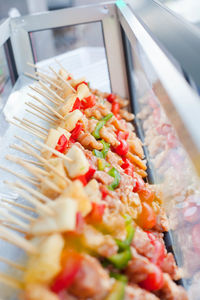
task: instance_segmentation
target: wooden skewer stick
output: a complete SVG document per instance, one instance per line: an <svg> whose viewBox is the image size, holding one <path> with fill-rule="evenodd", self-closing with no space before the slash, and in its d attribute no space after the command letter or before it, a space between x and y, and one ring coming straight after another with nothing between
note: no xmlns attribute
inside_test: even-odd
<svg viewBox="0 0 200 300"><path fill-rule="evenodd" d="M37 74L42 80L47 82L48 83L52 85L56 88L60 90L62 90L62 88L51 79L47 75L40 72L36 72L36 76Z"/></svg>
<svg viewBox="0 0 200 300"><path fill-rule="evenodd" d="M56 110L49 105L44 102L44 101L33 95L29 93L28 94L29 96L36 100L36 101L40 103L56 115L58 118L63 120L64 118L63 116L59 114Z"/></svg>
<svg viewBox="0 0 200 300"><path fill-rule="evenodd" d="M26 154L29 154L29 152L21 146L19 145L13 144L8 146L13 149L14 149Z"/></svg>
<svg viewBox="0 0 200 300"><path fill-rule="evenodd" d="M46 128L36 123L25 118L23 118L23 121L25 121L35 126L36 127L40 128L41 129L46 132L50 131Z"/></svg>
<svg viewBox="0 0 200 300"><path fill-rule="evenodd" d="M39 173L45 176L48 176L49 174L48 172L38 167L32 165L26 162L25 162L20 158L16 156L10 155L6 155L5 157L6 159L16 163L20 165L29 170L33 169L34 171Z"/></svg>
<svg viewBox="0 0 200 300"><path fill-rule="evenodd" d="M27 232L27 231L13 225L9 224L6 223L6 220L0 220L0 224L1 224L5 227L20 233L23 234L25 234L26 236Z"/></svg>
<svg viewBox="0 0 200 300"><path fill-rule="evenodd" d="M37 81L40 79L38 77L33 75L33 74L26 72L24 72L25 75Z"/></svg>
<svg viewBox="0 0 200 300"><path fill-rule="evenodd" d="M66 69L60 62L61 61L58 61L55 57L55 62L59 65L61 69L63 69L66 73L68 76L70 74Z"/></svg>
<svg viewBox="0 0 200 300"><path fill-rule="evenodd" d="M36 197L46 203L51 203L52 201L51 199L44 195L40 192L32 188L21 182L18 181L12 184L12 185L28 192ZM5 181L5 184L9 184L9 182Z"/></svg>
<svg viewBox="0 0 200 300"><path fill-rule="evenodd" d="M38 159L38 160L42 162L51 170L56 174L63 179L68 182L71 182L67 177L62 174L53 166L49 163L47 159L43 158L42 156L38 154L28 147L26 145L25 149L28 151L29 150L31 155ZM49 175L47 171L47 175L48 174L47 176Z"/></svg>
<svg viewBox="0 0 200 300"><path fill-rule="evenodd" d="M33 144L30 142L29 142L21 137L16 135L14 137L24 143L30 146L36 150L39 151L41 151L41 149L37 147Z"/></svg>
<svg viewBox="0 0 200 300"><path fill-rule="evenodd" d="M27 223L23 222L19 219L12 215L6 211L2 210L0 210L0 216L2 216L6 218L6 219L3 220L6 221L10 221L10 222L15 224L19 226L25 230L29 230L29 225Z"/></svg>
<svg viewBox="0 0 200 300"><path fill-rule="evenodd" d="M73 162L73 160L65 156L65 155L58 151L50 147L44 143L39 142L41 141L36 140L35 143L40 146L48 150L59 157L67 161L72 162Z"/></svg>
<svg viewBox="0 0 200 300"><path fill-rule="evenodd" d="M41 82L40 80L39 82L38 82L43 89L47 91L54 97L58 100L63 103L64 101L64 99L49 87Z"/></svg>
<svg viewBox="0 0 200 300"><path fill-rule="evenodd" d="M23 212L12 207L0 202L0 206L5 208L9 211L27 220L31 222L35 220L36 219L32 217L25 213L23 213Z"/></svg>
<svg viewBox="0 0 200 300"><path fill-rule="evenodd" d="M38 183L35 182L35 179L30 177L16 172L4 166L1 166L0 164L0 168L3 169L3 170L8 172L16 176L17 177L21 178L21 179L25 180L33 185L38 186Z"/></svg>
<svg viewBox="0 0 200 300"><path fill-rule="evenodd" d="M18 203L15 201L13 201L9 199L1 198L0 201L2 201L11 205L21 208L25 210L31 211L36 213L37 211L36 209L30 206L25 205Z"/></svg>
<svg viewBox="0 0 200 300"><path fill-rule="evenodd" d="M51 98L53 97L51 97L42 90L41 90L37 87L28 86L30 87L30 88L46 98L51 102L54 104L57 104L55 105L59 106L59 103L53 99Z"/></svg>
<svg viewBox="0 0 200 300"><path fill-rule="evenodd" d="M39 118L40 119L45 121L54 126L55 126L55 123L49 120L47 119L49 118L44 118L44 116L40 116L40 115L28 109L25 109L25 111Z"/></svg>
<svg viewBox="0 0 200 300"><path fill-rule="evenodd" d="M38 214L41 215L48 215L52 216L54 215L54 211L48 206L47 206L41 202L36 198L32 196L23 190L22 190L20 185L18 184L5 181L5 185L6 184L11 188L16 190L18 194L35 206Z"/></svg>
<svg viewBox="0 0 200 300"><path fill-rule="evenodd" d="M44 72L49 73L49 72L41 67L40 67L35 64L28 62L27 61L27 65L28 65L34 68L39 69Z"/></svg>
<svg viewBox="0 0 200 300"><path fill-rule="evenodd" d="M15 233L14 233L10 230L6 228L2 225L0 225L0 238L9 242L10 243L11 243L22 249L31 254L37 254L38 252L37 248L29 241L28 241L24 238Z"/></svg>
<svg viewBox="0 0 200 300"><path fill-rule="evenodd" d="M29 170L33 172L32 173L42 182L46 182L45 183L48 187L52 189L58 193L61 193L62 191L53 181L48 179L48 178L43 176L43 175L40 174L36 171L32 169ZM27 168L28 170L28 167Z"/></svg>
<svg viewBox="0 0 200 300"><path fill-rule="evenodd" d="M22 161L27 162L27 163L39 166L42 166L43 168L44 164L40 162L27 159L24 159L23 157Z"/></svg>
<svg viewBox="0 0 200 300"><path fill-rule="evenodd" d="M45 111L33 103L31 102L26 102L25 104L30 107L34 110L38 112L53 122L54 126L57 121L58 120L54 118L55 116L53 117L51 114L51 113Z"/></svg>
<svg viewBox="0 0 200 300"><path fill-rule="evenodd" d="M27 269L25 267L9 260L3 257L0 257L0 262L2 262L16 269L21 271L25 271Z"/></svg>
<svg viewBox="0 0 200 300"><path fill-rule="evenodd" d="M43 136L28 128L23 126L23 125L15 123L14 121L10 120L9 119L9 123L10 123L28 132L44 140L46 138L44 137Z"/></svg>
<svg viewBox="0 0 200 300"><path fill-rule="evenodd" d="M23 283L8 275L1 272L0 273L0 282L9 286L13 288L20 289L24 288L23 287Z"/></svg>
<svg viewBox="0 0 200 300"><path fill-rule="evenodd" d="M42 131L36 128L32 125L31 124L27 124L26 122L22 120L17 117L14 116L13 119L17 120L17 121L24 126L29 128L35 132L41 135L42 137L44 134L44 139L45 137L45 133Z"/></svg>
<svg viewBox="0 0 200 300"><path fill-rule="evenodd" d="M67 80L66 80L59 74L50 66L49 65L49 69L60 79L61 79L62 82L66 84L64 85L67 85L75 94L76 92L76 91Z"/></svg>

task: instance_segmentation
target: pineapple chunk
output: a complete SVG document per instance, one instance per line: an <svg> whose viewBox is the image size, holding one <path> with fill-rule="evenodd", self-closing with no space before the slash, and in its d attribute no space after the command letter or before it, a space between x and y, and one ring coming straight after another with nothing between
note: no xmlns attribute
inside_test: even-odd
<svg viewBox="0 0 200 300"><path fill-rule="evenodd" d="M84 217L91 211L92 207L91 203L84 189L83 185L80 180L74 180L76 181L72 181L71 183L63 192L57 199L57 200L62 199L66 199L64 198L68 197L72 198L76 200L78 205L78 211L81 212L82 216Z"/></svg>
<svg viewBox="0 0 200 300"><path fill-rule="evenodd" d="M80 110L77 109L72 112L68 113L65 117L65 118L61 123L60 125L67 130L71 132L75 127L77 122L82 118L83 114Z"/></svg>
<svg viewBox="0 0 200 300"><path fill-rule="evenodd" d="M31 256L28 262L27 269L25 273L25 283L29 284L32 283L48 283L59 273L61 269L60 260L61 254L64 247L64 240L61 234L56 233L44 238L34 238L32 241L36 246L39 250L37 255Z"/></svg>
<svg viewBox="0 0 200 300"><path fill-rule="evenodd" d="M72 109L77 97L77 96L78 95L74 94L72 95L71 95L68 97L67 98L65 102L66 103L61 104L59 108L59 112L62 116L66 116Z"/></svg>
<svg viewBox="0 0 200 300"><path fill-rule="evenodd" d="M43 285L39 284L28 284L30 285L26 286L25 295L25 299L28 300L58 300L60 299L55 293L51 292L49 288Z"/></svg>
<svg viewBox="0 0 200 300"><path fill-rule="evenodd" d="M66 130L60 127L57 128L59 129L55 129L51 128L49 131L46 142L44 143L48 146L54 149L55 148L60 137L63 133L68 139L70 137L70 133ZM49 159L52 155L51 151L44 149L42 149L41 152L44 158Z"/></svg>
<svg viewBox="0 0 200 300"><path fill-rule="evenodd" d="M73 160L71 161L69 161L65 160L64 163L70 178L74 178L78 176L83 175L89 170L89 163L82 150L75 145L73 145L70 149L66 155L66 157L67 157Z"/></svg>
<svg viewBox="0 0 200 300"><path fill-rule="evenodd" d="M51 171L48 167L46 168L49 173L49 179L53 181L58 187L64 190L66 188L67 184L66 180L65 180L55 173L56 172ZM49 163L56 168L56 169L59 173L65 177L66 177L66 175L64 167L63 159L59 158L51 158L50 160L49 158Z"/></svg>
<svg viewBox="0 0 200 300"><path fill-rule="evenodd" d="M90 92L88 86L87 86L84 84L80 84L77 89L77 96L80 100L84 98L89 96L90 94Z"/></svg>
<svg viewBox="0 0 200 300"><path fill-rule="evenodd" d="M50 234L53 232L60 232L71 231L75 229L76 225L76 224L77 202L73 199L68 197L68 198L57 200L49 204L49 207L51 207L55 213L55 215L51 217L52 216L48 216L42 217L38 219L31 224L31 232L33 235L37 235Z"/></svg>
<svg viewBox="0 0 200 300"><path fill-rule="evenodd" d="M100 202L101 200L101 193L99 189L99 185L97 181L94 179L92 179L85 187L85 191L91 202Z"/></svg>

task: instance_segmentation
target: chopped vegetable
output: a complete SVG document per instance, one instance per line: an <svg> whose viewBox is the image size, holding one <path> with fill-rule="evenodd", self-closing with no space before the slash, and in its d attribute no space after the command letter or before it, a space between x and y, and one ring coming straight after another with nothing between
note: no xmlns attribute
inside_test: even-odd
<svg viewBox="0 0 200 300"><path fill-rule="evenodd" d="M112 94L110 94L107 96L107 100L111 103L113 103L116 99L116 95L111 93Z"/></svg>
<svg viewBox="0 0 200 300"><path fill-rule="evenodd" d="M103 171L106 167L110 167L110 164L106 162L108 161L104 160L106 159L98 158L97 162L98 170Z"/></svg>
<svg viewBox="0 0 200 300"><path fill-rule="evenodd" d="M79 82L74 88L76 90L78 90L78 87L82 84L86 85L87 87L88 85L89 84L85 81L81 81L83 82Z"/></svg>
<svg viewBox="0 0 200 300"><path fill-rule="evenodd" d="M142 202L143 201L144 201L150 204L154 201L155 195L155 193L149 188L151 187L145 186L143 188L138 191L139 196Z"/></svg>
<svg viewBox="0 0 200 300"><path fill-rule="evenodd" d="M106 300L123 300L125 295L125 289L126 283L122 281L116 281L113 285L111 292L109 294L105 299Z"/></svg>
<svg viewBox="0 0 200 300"><path fill-rule="evenodd" d="M124 140L120 140L119 142L121 143L115 148L114 149L114 150L117 154L121 156L125 156L128 152L129 148L128 143Z"/></svg>
<svg viewBox="0 0 200 300"><path fill-rule="evenodd" d="M76 178L76 179L80 180L83 184L84 186L87 185L87 184L92 178L96 170L96 168L94 166L90 165L88 172L85 174Z"/></svg>
<svg viewBox="0 0 200 300"><path fill-rule="evenodd" d="M138 284L145 289L149 291L154 291L158 290L162 288L164 282L162 270L161 272L160 268L155 265L152 265L152 268L151 273L148 274L146 279Z"/></svg>
<svg viewBox="0 0 200 300"><path fill-rule="evenodd" d="M123 274L111 272L110 275L112 277L118 280L119 281L126 283L128 282L128 280L127 276L123 275Z"/></svg>
<svg viewBox="0 0 200 300"><path fill-rule="evenodd" d="M102 139L100 142L103 144L103 148L101 152L102 152L103 156L103 158L105 158L110 147L110 144L106 142Z"/></svg>
<svg viewBox="0 0 200 300"><path fill-rule="evenodd" d="M118 186L120 182L120 178L121 178L119 173L113 166L113 168L109 170L108 174L114 178L113 182L108 186L107 187L108 189L113 190L118 187Z"/></svg>
<svg viewBox="0 0 200 300"><path fill-rule="evenodd" d="M69 144L69 142L65 135L63 135L65 134L61 135L55 148L55 150L60 151L58 152L64 153L66 150Z"/></svg>
<svg viewBox="0 0 200 300"><path fill-rule="evenodd" d="M86 218L86 221L89 223L99 223L103 220L102 219L104 212L105 208L105 204L100 204L93 202L92 205L92 209L91 211Z"/></svg>
<svg viewBox="0 0 200 300"><path fill-rule="evenodd" d="M135 174L134 179L135 185L133 189L133 193L134 191L135 193L142 189L145 185L145 183L142 178L138 175Z"/></svg>
<svg viewBox="0 0 200 300"><path fill-rule="evenodd" d="M113 103L112 101L112 106L111 110L114 115L116 116L119 112L120 108L120 104L119 103L114 101Z"/></svg>
<svg viewBox="0 0 200 300"><path fill-rule="evenodd" d="M109 114L100 120L97 124L93 132L92 131L92 135L97 139L100 139L100 129L105 125L107 121L111 119L113 115L111 112L110 114Z"/></svg>
<svg viewBox="0 0 200 300"><path fill-rule="evenodd" d="M62 122L63 127L70 132L76 127L77 122L81 119L83 115L81 111L78 109L73 110L75 111L70 112L66 115L64 120Z"/></svg>
<svg viewBox="0 0 200 300"><path fill-rule="evenodd" d="M122 269L126 267L128 263L132 256L131 257L131 252L130 247L128 248L122 252L116 254L108 258L109 261L118 269Z"/></svg>
<svg viewBox="0 0 200 300"><path fill-rule="evenodd" d="M81 105L81 109L85 109L93 107L96 103L96 99L94 95L91 95L87 97L83 100L82 99Z"/></svg>
<svg viewBox="0 0 200 300"><path fill-rule="evenodd" d="M71 112L77 109L80 109L81 105L81 102L79 98L77 97L74 103L72 110L69 112Z"/></svg>
<svg viewBox="0 0 200 300"><path fill-rule="evenodd" d="M55 279L51 287L51 290L56 293L58 293L65 289L66 289L72 284L74 279L80 268L82 259L82 256L78 253L72 250L65 250L63 266L63 268L59 274Z"/></svg>
<svg viewBox="0 0 200 300"><path fill-rule="evenodd" d="M122 169L123 167L125 174L126 174L132 177L134 176L134 167L132 163L126 158L123 159L124 162L121 166Z"/></svg>
<svg viewBox="0 0 200 300"><path fill-rule="evenodd" d="M71 131L70 141L73 142L75 142L77 139L80 133L83 129L83 122L82 124L79 120L76 124L75 128Z"/></svg>
<svg viewBox="0 0 200 300"><path fill-rule="evenodd" d="M119 246L120 250L125 249L127 249L130 245L134 236L135 230L135 229L132 224L128 224L127 226L126 224L126 228L127 234L126 239L124 241L118 240L116 240L117 245Z"/></svg>

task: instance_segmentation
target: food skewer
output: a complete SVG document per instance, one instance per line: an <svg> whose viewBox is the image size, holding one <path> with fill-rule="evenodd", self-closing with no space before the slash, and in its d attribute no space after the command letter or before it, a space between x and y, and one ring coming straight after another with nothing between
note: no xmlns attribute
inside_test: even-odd
<svg viewBox="0 0 200 300"><path fill-rule="evenodd" d="M43 135L44 135L44 139L46 134L46 133L43 132L45 131L42 131L34 126L30 123L22 119L22 120L17 117L14 116L13 119L18 120L16 121L20 122L20 124L26 127L31 129L32 130L36 132L38 132L38 134Z"/></svg>
<svg viewBox="0 0 200 300"><path fill-rule="evenodd" d="M45 131L45 132L49 132L47 131L49 130L44 127L38 124L34 123L34 122L29 120L25 118L24 118L21 120L28 122L36 127L37 127Z"/></svg>
<svg viewBox="0 0 200 300"><path fill-rule="evenodd" d="M31 102L26 102L25 104L41 114L52 121L54 122L52 123L56 123L57 119L55 119L53 115L49 112L44 110L40 107Z"/></svg>
<svg viewBox="0 0 200 300"><path fill-rule="evenodd" d="M64 101L64 99L56 93L56 92L46 85L45 85L40 81L38 82L43 89L48 91L55 99L60 101L62 104Z"/></svg>
<svg viewBox="0 0 200 300"><path fill-rule="evenodd" d="M26 127L11 120L9 120L9 124L10 123L28 132L38 137L39 138L43 139L44 140L45 138L46 137L38 133L34 130Z"/></svg>
<svg viewBox="0 0 200 300"><path fill-rule="evenodd" d="M36 219L32 217L26 213L23 212L14 208L13 207L0 202L0 207L6 208L7 210L23 218L24 219L28 220L29 221L33 221Z"/></svg>
<svg viewBox="0 0 200 300"><path fill-rule="evenodd" d="M18 177L30 183L35 186L38 186L38 184L35 179L26 175L19 173L16 172L4 166L1 166L0 164L0 168L3 169L3 170L8 172L16 176L17 177Z"/></svg>
<svg viewBox="0 0 200 300"><path fill-rule="evenodd" d="M23 266L9 260L3 257L0 257L0 262L4 263L14 268L15 269L22 271L25 271L26 268Z"/></svg>
<svg viewBox="0 0 200 300"><path fill-rule="evenodd" d="M47 94L42 90L37 87L29 86L30 88L38 93L47 99L54 104L58 106L59 104L56 100Z"/></svg>
<svg viewBox="0 0 200 300"><path fill-rule="evenodd" d="M2 201L13 206L21 208L24 210L27 210L35 213L37 212L36 209L30 206L25 205L18 203L15 201L13 201L9 199L1 198L0 201Z"/></svg>
<svg viewBox="0 0 200 300"><path fill-rule="evenodd" d="M20 289L22 289L23 285L23 283L18 280L17 280L14 278L4 273L0 272L0 282L5 284L13 288Z"/></svg>
<svg viewBox="0 0 200 300"><path fill-rule="evenodd" d="M65 79L59 74L50 66L49 67L49 68L62 82L69 87L70 87L73 92L76 93L76 91L70 84L67 80L63 80Z"/></svg>
<svg viewBox="0 0 200 300"><path fill-rule="evenodd" d="M55 122L53 122L47 118L44 118L44 116L42 116L33 111L29 110L30 109L25 109L25 111L33 115L42 120L47 122L52 125L55 126Z"/></svg>
<svg viewBox="0 0 200 300"><path fill-rule="evenodd" d="M7 219L3 219L4 221L6 220L6 222L10 222L19 226L24 230L27 231L29 230L29 225L23 221L14 216L6 211L2 210L0 210L0 217L2 217L2 216L6 218Z"/></svg>

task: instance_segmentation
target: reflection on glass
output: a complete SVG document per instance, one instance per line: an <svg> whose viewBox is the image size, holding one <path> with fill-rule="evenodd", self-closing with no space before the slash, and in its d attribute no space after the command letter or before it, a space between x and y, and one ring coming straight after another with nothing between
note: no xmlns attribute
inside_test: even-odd
<svg viewBox="0 0 200 300"><path fill-rule="evenodd" d="M165 114L160 104L169 101L169 97L166 92L153 68L142 49L135 39L135 44L132 49L133 59L133 72L134 84L136 89L137 109L137 115L136 122L141 123L144 134L144 142L147 147L151 163L150 168L154 175L155 181L163 195L163 203L167 212L174 249L178 264L182 271L181 277L183 277L185 286L189 289L189 293L192 299L199 299L198 293L200 289L200 196L199 181L196 176L190 161L186 153L178 139L175 131Z"/></svg>

